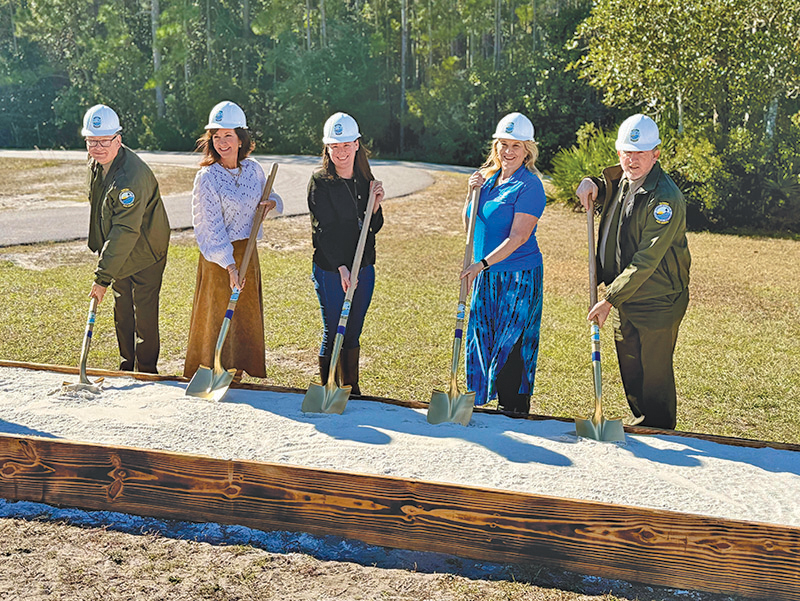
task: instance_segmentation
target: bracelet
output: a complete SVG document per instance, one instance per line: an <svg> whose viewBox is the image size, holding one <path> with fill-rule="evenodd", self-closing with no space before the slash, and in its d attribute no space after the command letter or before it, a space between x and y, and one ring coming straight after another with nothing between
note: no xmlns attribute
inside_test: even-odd
<svg viewBox="0 0 800 601"><path fill-rule="evenodd" d="M484 258L483 257L480 261L480 262L483 266L482 269L482 271L484 271L489 268L489 265L486 259Z"/></svg>

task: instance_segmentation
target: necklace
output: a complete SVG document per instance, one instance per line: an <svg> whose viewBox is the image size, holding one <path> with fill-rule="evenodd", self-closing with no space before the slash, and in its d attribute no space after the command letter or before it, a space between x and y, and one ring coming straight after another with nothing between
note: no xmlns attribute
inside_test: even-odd
<svg viewBox="0 0 800 601"><path fill-rule="evenodd" d="M361 200L361 196L359 192L358 193L357 183L354 177L353 179L353 187L355 191L355 196L352 190L351 192L349 183L351 180L347 179L343 179L346 188L350 196L355 208L358 221L359 231L363 228L363 219L360 215L359 206L357 202Z"/></svg>
<svg viewBox="0 0 800 601"><path fill-rule="evenodd" d="M232 172L235 170L227 168L223 164L223 166L226 171L233 179L235 187L238 188L240 184L239 179L243 171L241 165L237 166L236 173Z"/></svg>

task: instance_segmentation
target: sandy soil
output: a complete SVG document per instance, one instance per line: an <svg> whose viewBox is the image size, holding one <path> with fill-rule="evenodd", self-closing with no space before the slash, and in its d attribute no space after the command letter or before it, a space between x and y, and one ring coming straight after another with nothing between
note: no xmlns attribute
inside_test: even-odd
<svg viewBox="0 0 800 601"><path fill-rule="evenodd" d="M343 415L301 413L302 395L231 388L221 404L184 396L185 385L174 382L145 382L127 378L107 378L100 393L62 389L63 374L0 367L0 417L7 432L202 454L224 459L244 459L459 484L745 520L800 526L800 463L793 451L739 447L680 437L628 435L624 443L602 443L576 437L573 424L552 420L541 421L517 420L500 415L474 414L468 427L447 423L434 427L427 423L424 411L368 401L350 400Z"/></svg>
<svg viewBox="0 0 800 601"><path fill-rule="evenodd" d="M499 415L474 415L468 428L452 424L429 426L422 411L352 399L343 415L302 414L300 395L234 389L218 404L184 396L184 385L170 382L147 383L127 378L108 378L99 393L63 389L63 374L0 367L0 431L198 453L224 458L250 459L468 484L800 526L800 511L795 502L800 485L800 467L791 451L748 449L668 436L629 437L625 443L604 444L577 438L572 427L564 422L515 420ZM481 564L439 555L381 549L332 537L321 539L300 534L259 532L243 528L173 523L116 514L63 510L27 503L0 503L0 560L0 598L19 599L129 599L410 599L523 599L605 599L718 599L722 597L647 587L565 573L536 566ZM34 517L68 521L70 525L37 521Z"/></svg>

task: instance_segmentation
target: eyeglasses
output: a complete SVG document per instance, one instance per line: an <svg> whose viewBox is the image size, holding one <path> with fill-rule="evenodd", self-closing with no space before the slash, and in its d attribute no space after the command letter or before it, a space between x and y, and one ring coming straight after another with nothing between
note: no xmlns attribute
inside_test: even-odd
<svg viewBox="0 0 800 601"><path fill-rule="evenodd" d="M108 139L86 139L86 144L88 148L97 147L105 148L109 148L117 135L115 135Z"/></svg>

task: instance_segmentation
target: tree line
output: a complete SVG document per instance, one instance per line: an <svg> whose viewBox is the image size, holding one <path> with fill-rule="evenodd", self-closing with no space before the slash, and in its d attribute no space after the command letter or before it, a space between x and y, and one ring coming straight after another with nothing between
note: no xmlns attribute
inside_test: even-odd
<svg viewBox="0 0 800 601"><path fill-rule="evenodd" d="M244 107L261 153L319 153L322 122L333 112L342 109L357 118L369 147L381 156L471 165L480 164L496 121L506 112L521 111L533 120L541 150L540 167L570 173L568 154L586 152L586 142L599 132L612 132L625 115L642 111L654 117L665 134L665 160L688 191L697 226L800 227L799 209L800 93L800 0L488 0L0 0L0 147L79 147L79 124L86 107L101 101L115 107L124 123L126 143L139 148L191 150L215 102L229 98ZM568 198L570 182L559 193Z"/></svg>

